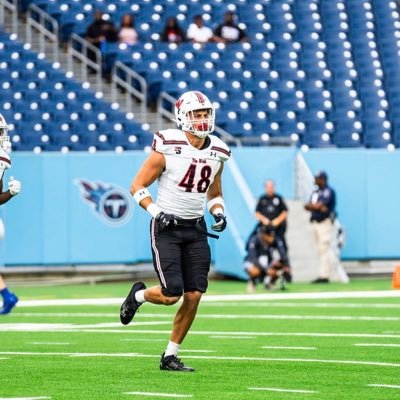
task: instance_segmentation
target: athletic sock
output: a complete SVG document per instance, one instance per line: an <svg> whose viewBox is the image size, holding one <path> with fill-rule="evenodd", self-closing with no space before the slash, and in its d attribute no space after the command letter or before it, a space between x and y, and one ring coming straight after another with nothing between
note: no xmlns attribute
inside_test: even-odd
<svg viewBox="0 0 400 400"><path fill-rule="evenodd" d="M141 290L140 290L135 293L135 297L136 301L140 303L141 304L145 302L146 301L144 297L145 289Z"/></svg>
<svg viewBox="0 0 400 400"><path fill-rule="evenodd" d="M180 345L171 341L169 341L164 357L172 355L177 355L180 347Z"/></svg>
<svg viewBox="0 0 400 400"><path fill-rule="evenodd" d="M7 298L12 296L12 292L9 291L8 288L3 288L5 289L0 290L0 295L4 298L2 299Z"/></svg>

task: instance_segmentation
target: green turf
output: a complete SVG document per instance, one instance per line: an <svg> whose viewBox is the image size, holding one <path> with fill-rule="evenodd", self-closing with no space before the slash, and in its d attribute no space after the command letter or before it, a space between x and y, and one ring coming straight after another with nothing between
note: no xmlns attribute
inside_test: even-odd
<svg viewBox="0 0 400 400"><path fill-rule="evenodd" d="M235 399L322 399L399 400L400 389L368 387L369 384L400 385L400 347L367 347L354 344L400 344L400 297L394 298L362 298L342 299L203 302L190 333L185 341L180 355L187 364L196 368L196 373L184 374L165 372L158 369L159 357L167 342L173 316L178 306L167 307L144 304L133 323L126 327L119 324L119 305L17 307L11 315L0 318L0 369L0 398L47 396L53 399L83 400L163 398L124 394L128 392L154 392L192 395L194 399L230 400ZM129 289L129 282L120 284L82 285L50 287L13 287L22 299L84 298L124 297ZM390 281L386 279L371 280L354 280L348 285L292 285L287 293L323 290L382 290L390 288ZM244 282L214 281L210 285L209 294L245 294ZM273 388L314 391L318 393L299 393L256 391L247 388ZM279 349L272 346L291 347L315 347L315 349ZM355 362L394 363L390 365L354 364ZM18 326L13 324L35 324L22 326L19 332L6 329ZM35 332L38 324L50 324ZM209 350L209 353L190 352L190 350ZM379 337L358 337L359 335L375 334Z"/></svg>

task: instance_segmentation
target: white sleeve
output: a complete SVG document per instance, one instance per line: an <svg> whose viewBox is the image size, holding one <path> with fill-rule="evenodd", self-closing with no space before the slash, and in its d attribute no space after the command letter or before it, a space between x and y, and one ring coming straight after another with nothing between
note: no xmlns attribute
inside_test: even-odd
<svg viewBox="0 0 400 400"><path fill-rule="evenodd" d="M186 35L188 40L189 39L193 39L194 35L194 24L190 24L189 28L188 29Z"/></svg>

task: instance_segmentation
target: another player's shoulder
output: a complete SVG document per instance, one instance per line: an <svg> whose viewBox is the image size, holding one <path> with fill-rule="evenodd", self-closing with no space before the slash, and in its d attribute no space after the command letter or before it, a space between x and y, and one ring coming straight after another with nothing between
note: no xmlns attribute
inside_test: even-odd
<svg viewBox="0 0 400 400"><path fill-rule="evenodd" d="M165 129L167 130L162 130L155 132L154 137L153 146L153 150L165 154L176 153L176 148L180 146L187 146L188 144L185 134L181 130L177 129Z"/></svg>
<svg viewBox="0 0 400 400"><path fill-rule="evenodd" d="M11 167L11 160L10 156L7 152L0 148L0 168L2 169L6 169Z"/></svg>
<svg viewBox="0 0 400 400"><path fill-rule="evenodd" d="M227 161L230 157L231 156L231 152L228 146L222 140L217 137L213 135L209 135L210 141L211 139L210 148L211 152L215 152L219 157L222 162L223 162Z"/></svg>

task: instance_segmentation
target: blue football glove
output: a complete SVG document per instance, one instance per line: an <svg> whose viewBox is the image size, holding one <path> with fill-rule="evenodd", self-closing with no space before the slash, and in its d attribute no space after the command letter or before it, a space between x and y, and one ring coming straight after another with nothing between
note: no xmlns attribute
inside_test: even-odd
<svg viewBox="0 0 400 400"><path fill-rule="evenodd" d="M175 215L162 212L160 212L156 217L155 219L158 224L159 230L160 232L170 226L176 226L177 224L177 220Z"/></svg>
<svg viewBox="0 0 400 400"><path fill-rule="evenodd" d="M224 215L220 213L218 214L213 215L215 222L211 227L212 230L217 232L221 232L226 228L227 224L226 216L224 216Z"/></svg>

